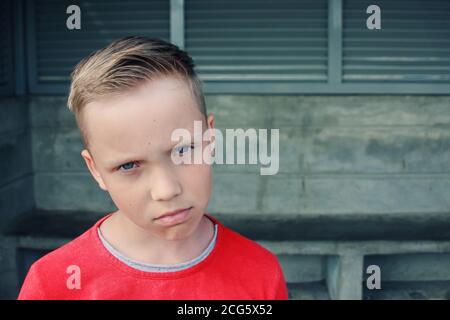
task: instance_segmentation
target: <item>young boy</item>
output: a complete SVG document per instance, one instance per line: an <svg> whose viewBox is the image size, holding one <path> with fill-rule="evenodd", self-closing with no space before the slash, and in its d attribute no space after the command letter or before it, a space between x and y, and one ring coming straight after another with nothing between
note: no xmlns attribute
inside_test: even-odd
<svg viewBox="0 0 450 320"><path fill-rule="evenodd" d="M161 40L138 37L128 37L117 41L89 56L79 63L73 73L68 106L75 115L85 149L81 153L89 170L101 189L109 193L118 210L104 217L79 237L35 262L30 269L20 292L19 299L288 299L285 280L276 256L258 244L227 228L211 215L205 213L211 192L211 164L174 164L174 157L191 157L194 148L203 147L204 141L187 141L185 145L175 147L170 134L181 127L193 133L194 121L202 121L204 129L215 127L213 114L207 115L201 84L195 72L192 59L176 46Z"/></svg>

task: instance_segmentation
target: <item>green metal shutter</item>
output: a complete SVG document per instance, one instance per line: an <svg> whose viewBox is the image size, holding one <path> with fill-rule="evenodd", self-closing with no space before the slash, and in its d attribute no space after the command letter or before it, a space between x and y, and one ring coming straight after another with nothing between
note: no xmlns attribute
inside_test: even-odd
<svg viewBox="0 0 450 320"><path fill-rule="evenodd" d="M185 12L186 30L185 47L196 63L198 73L203 81L241 82L310 82L321 83L327 81L327 71L328 49L327 43L328 27L327 0L306 1L302 0L199 0L187 0L185 4Z"/></svg>
<svg viewBox="0 0 450 320"><path fill-rule="evenodd" d="M14 78L13 55L12 23L12 4L9 0L7 1L1 1L0 4L0 95L5 96L12 95L14 87Z"/></svg>
<svg viewBox="0 0 450 320"><path fill-rule="evenodd" d="M168 41L170 37L169 19L170 15L170 2L166 0L138 1L86 0L82 1L42 0L28 1L28 20L30 24L28 28L29 39L30 89L32 93L66 93L68 86L71 72L76 64L85 56L119 38L130 35L141 35L161 38ZM67 30L66 21L69 16L66 12L66 8L72 4L80 6L81 12L81 30Z"/></svg>
<svg viewBox="0 0 450 320"><path fill-rule="evenodd" d="M345 0L343 11L343 82L359 82L374 83L378 82L397 83L421 83L425 84L450 83L450 0L405 0L387 1ZM371 3L379 6L381 10L381 30L369 30L366 26L366 19L370 15L366 13L366 9Z"/></svg>

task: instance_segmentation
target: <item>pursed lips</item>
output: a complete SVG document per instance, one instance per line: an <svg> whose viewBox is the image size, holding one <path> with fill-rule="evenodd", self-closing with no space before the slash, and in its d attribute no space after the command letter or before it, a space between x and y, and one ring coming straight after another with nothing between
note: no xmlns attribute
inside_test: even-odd
<svg viewBox="0 0 450 320"><path fill-rule="evenodd" d="M189 207L181 209L180 209L170 212L165 213L162 215L154 219L157 220L164 217L169 216L173 216L187 210L191 209L193 207Z"/></svg>

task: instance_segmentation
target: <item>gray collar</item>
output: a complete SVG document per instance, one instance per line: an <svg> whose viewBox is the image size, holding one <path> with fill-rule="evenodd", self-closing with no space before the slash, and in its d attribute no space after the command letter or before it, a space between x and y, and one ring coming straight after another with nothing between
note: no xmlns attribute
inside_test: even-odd
<svg viewBox="0 0 450 320"><path fill-rule="evenodd" d="M208 246L200 255L193 259L189 261L177 264L151 264L134 260L129 258L125 256L112 246L103 236L99 228L97 228L98 234L103 245L110 253L122 262L131 267L137 269L141 271L150 272L173 272L182 270L187 269L199 263L205 259L210 253L214 247L217 237L218 224L214 224L214 233L213 238Z"/></svg>

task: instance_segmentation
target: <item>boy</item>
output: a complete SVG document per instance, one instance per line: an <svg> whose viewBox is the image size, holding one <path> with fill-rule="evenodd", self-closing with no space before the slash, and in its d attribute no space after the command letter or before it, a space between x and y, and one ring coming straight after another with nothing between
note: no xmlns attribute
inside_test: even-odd
<svg viewBox="0 0 450 320"><path fill-rule="evenodd" d="M210 215L205 213L211 192L211 166L207 164L174 164L174 157L191 157L194 148L202 147L203 141L186 141L185 145L174 147L171 138L172 131L182 128L193 131L194 121L203 121L204 129L215 127L213 114L207 115L201 84L195 72L192 59L176 46L161 40L138 37L128 37L117 41L87 57L78 64L73 73L68 106L75 115L85 149L81 153L89 170L101 189L109 193L118 210L104 217L79 237L35 262L30 269L20 292L19 299L287 299L287 288L281 268L275 256L260 245L230 230Z"/></svg>

